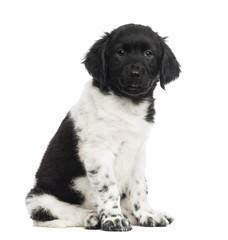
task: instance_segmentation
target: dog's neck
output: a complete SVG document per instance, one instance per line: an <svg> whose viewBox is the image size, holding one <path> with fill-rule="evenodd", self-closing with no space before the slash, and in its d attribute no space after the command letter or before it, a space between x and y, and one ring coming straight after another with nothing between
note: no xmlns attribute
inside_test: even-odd
<svg viewBox="0 0 228 240"><path fill-rule="evenodd" d="M82 95L90 96L91 103L93 103L96 107L96 108L106 112L110 112L110 114L112 114L116 112L114 111L119 111L123 113L124 114L131 114L147 121L148 122L153 122L154 112L155 114L154 107L154 101L153 97L147 98L146 98L142 101L136 104L131 99L121 96L116 95L111 89L108 93L103 93L98 87L94 87L94 82L93 80L88 82L85 88L85 93L87 93Z"/></svg>

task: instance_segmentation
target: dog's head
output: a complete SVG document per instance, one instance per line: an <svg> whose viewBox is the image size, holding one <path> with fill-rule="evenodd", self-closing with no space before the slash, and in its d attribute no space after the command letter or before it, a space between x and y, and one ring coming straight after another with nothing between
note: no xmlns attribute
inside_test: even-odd
<svg viewBox="0 0 228 240"><path fill-rule="evenodd" d="M111 90L116 94L120 96L124 96L135 100L139 100L151 95L158 81L160 81L161 88L165 88L165 85L178 77L180 72L180 66L171 50L165 42L165 39L161 37L149 27L140 25L130 24L119 27L110 33L106 33L104 37L97 41L90 49L85 58L84 63L88 71L92 76L94 81L94 85L100 88L102 92L107 92Z"/></svg>

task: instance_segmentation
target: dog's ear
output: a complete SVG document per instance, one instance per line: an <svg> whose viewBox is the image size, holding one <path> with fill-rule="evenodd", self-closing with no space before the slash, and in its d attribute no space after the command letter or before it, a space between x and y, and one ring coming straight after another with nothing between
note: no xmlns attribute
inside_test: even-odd
<svg viewBox="0 0 228 240"><path fill-rule="evenodd" d="M180 65L177 60L175 56L169 47L165 42L165 39L167 38L160 38L161 40L161 45L163 52L161 61L160 66L160 84L163 89L165 89L165 84L166 84L174 80L179 77L180 69Z"/></svg>
<svg viewBox="0 0 228 240"><path fill-rule="evenodd" d="M107 88L106 75L106 49L107 43L110 37L110 33L105 33L105 35L100 39L95 42L86 55L83 62L84 63L86 68L89 73L97 83L98 83L101 90L105 90Z"/></svg>

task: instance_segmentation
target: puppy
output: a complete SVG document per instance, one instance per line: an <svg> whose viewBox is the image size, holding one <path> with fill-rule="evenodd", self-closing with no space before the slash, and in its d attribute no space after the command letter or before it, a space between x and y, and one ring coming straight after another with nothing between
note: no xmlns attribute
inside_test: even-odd
<svg viewBox="0 0 228 240"><path fill-rule="evenodd" d="M26 198L26 205L30 216L36 226L53 227L68 227L83 226L88 229L95 229L100 228L106 231L128 231L132 229L130 225L138 225L152 227L169 225L173 219L166 213L155 211L151 208L147 200L147 188L145 174L145 144L155 115L153 92L158 82L163 89L166 84L177 78L180 72L180 66L173 53L163 39L149 27L140 25L129 24L120 27L106 34L91 47L84 60L85 67L92 76L92 80L88 82L78 102L68 113L48 146L36 175L36 181L33 189L31 189Z"/></svg>

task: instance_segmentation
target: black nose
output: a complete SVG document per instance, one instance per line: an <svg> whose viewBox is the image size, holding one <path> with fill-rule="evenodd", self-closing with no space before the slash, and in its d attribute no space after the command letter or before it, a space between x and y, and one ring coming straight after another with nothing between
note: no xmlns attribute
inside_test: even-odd
<svg viewBox="0 0 228 240"><path fill-rule="evenodd" d="M139 71L131 71L133 72L129 72L131 73L129 74L131 78L136 78L136 79L140 77L140 75Z"/></svg>

